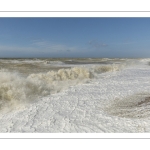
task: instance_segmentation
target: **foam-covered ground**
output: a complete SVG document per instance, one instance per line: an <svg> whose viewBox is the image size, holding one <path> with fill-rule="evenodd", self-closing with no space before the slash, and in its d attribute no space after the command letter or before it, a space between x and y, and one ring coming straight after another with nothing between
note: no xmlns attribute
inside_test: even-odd
<svg viewBox="0 0 150 150"><path fill-rule="evenodd" d="M5 112L0 114L0 132L36 132L40 133L42 132L49 133L55 132L59 133L66 132L80 133L85 132L93 132L97 133L104 132L109 132L113 133L120 132L120 133L124 132L128 133L133 132L150 132L150 66L143 60L140 64L131 66L123 69L119 71L100 73L97 78L91 80L87 83L72 86L68 89L51 95L32 102L22 106L18 105L15 110Z"/></svg>

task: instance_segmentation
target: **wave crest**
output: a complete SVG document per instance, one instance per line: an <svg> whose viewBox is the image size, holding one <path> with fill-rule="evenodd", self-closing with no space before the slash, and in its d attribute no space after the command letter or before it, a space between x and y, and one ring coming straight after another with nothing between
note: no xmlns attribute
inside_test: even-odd
<svg viewBox="0 0 150 150"><path fill-rule="evenodd" d="M84 83L95 77L96 77L95 74L110 71L115 71L120 69L112 65L105 66L96 66L93 68L78 67L74 67L69 69L61 69L57 71L50 71L46 73L39 73L31 74L26 77L19 73L10 71L5 69L1 69L0 72L0 109L5 107L6 108L16 105L32 101L32 100L39 99L39 97L41 97L56 93L68 88L68 87L76 85L82 83Z"/></svg>
<svg viewBox="0 0 150 150"><path fill-rule="evenodd" d="M98 66L94 68L94 72L99 74L100 73L108 72L113 71L111 72L115 71L119 71L122 67L122 65L106 65L104 66Z"/></svg>
<svg viewBox="0 0 150 150"><path fill-rule="evenodd" d="M13 72L13 73L5 69L1 70L0 71L0 105L1 109L3 107L7 108L9 103L12 106L21 103L27 102L35 99L39 97L41 97L55 93L56 93L64 89L66 89L70 86L85 82L89 79L92 78L92 74L88 69L82 68L72 68L70 69L61 69L58 71L50 71L46 73L30 74L27 78L22 76L18 73Z"/></svg>
<svg viewBox="0 0 150 150"><path fill-rule="evenodd" d="M80 68L76 67L75 68L67 69L61 69L56 72L54 71L50 71L45 74L41 73L37 74L32 74L29 76L27 77L30 78L37 78L41 80L51 81L55 81L70 80L80 79L91 78L93 77L93 74L88 70L84 68Z"/></svg>

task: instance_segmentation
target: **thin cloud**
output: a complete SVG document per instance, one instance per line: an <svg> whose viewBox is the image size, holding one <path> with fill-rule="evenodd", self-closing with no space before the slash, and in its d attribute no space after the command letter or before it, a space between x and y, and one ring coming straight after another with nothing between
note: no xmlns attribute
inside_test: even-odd
<svg viewBox="0 0 150 150"><path fill-rule="evenodd" d="M12 52L17 54L18 53L22 53L20 52L25 53L23 52L28 53L48 53L46 54L55 53L59 53L57 54L62 53L73 52L77 52L80 50L76 47L70 47L65 45L57 44L46 44L48 43L41 41L43 42L39 42L28 47L14 46L0 45L0 50L1 54L6 53Z"/></svg>
<svg viewBox="0 0 150 150"><path fill-rule="evenodd" d="M108 46L108 44L101 42L99 42L95 40L92 40L87 43L93 48L100 48Z"/></svg>
<svg viewBox="0 0 150 150"><path fill-rule="evenodd" d="M32 44L30 44L34 47L41 48L44 50L42 51L57 52L63 52L64 50L64 52L68 51L72 52L73 51L77 51L77 47L69 46L61 44L52 43L44 40L34 40Z"/></svg>
<svg viewBox="0 0 150 150"><path fill-rule="evenodd" d="M42 47L46 47L50 45L49 44L47 41L41 40L32 40L31 43L32 46Z"/></svg>

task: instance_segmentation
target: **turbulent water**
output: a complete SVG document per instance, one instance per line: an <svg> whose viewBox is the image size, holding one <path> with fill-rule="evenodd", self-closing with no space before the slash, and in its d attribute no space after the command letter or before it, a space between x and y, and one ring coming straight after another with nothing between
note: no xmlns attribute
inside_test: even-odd
<svg viewBox="0 0 150 150"><path fill-rule="evenodd" d="M115 59L101 58L97 59L87 58L77 59L65 58L51 59L0 59L0 132L54 132L74 132L92 132L96 133L103 132L120 132L118 133L127 132L150 132L150 83L150 59Z"/></svg>
<svg viewBox="0 0 150 150"><path fill-rule="evenodd" d="M101 59L93 59L89 58L83 59L65 59L62 58L58 59L0 59L0 108L8 107L15 105L19 103L24 103L32 101L44 96L50 95L61 91L66 89L74 85L88 82L93 79L99 76L99 74L112 71L112 72L121 70L122 69L129 64L131 65L131 61L124 59L109 59L105 58Z"/></svg>

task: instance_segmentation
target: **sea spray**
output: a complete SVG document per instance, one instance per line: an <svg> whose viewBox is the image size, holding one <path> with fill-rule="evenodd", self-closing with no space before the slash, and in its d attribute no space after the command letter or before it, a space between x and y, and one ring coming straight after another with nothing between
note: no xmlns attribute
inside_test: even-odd
<svg viewBox="0 0 150 150"><path fill-rule="evenodd" d="M67 69L61 69L56 72L57 71L50 71L44 74L42 73L36 74L32 74L28 77L31 78L37 78L44 81L45 80L50 82L53 81L71 80L80 79L88 78L92 78L93 77L92 73L87 69L85 68L73 67L75 68Z"/></svg>
<svg viewBox="0 0 150 150"><path fill-rule="evenodd" d="M73 68L69 69L61 69L58 71L50 71L46 73L44 73L32 74L27 77L22 76L20 73L15 72L11 72L8 70L4 69L0 70L0 105L2 105L5 103L9 103L16 104L21 102L22 103L28 102L37 98L52 94L52 93L56 93L62 90L67 88L72 85L76 85L76 84L85 82L89 79L92 78L92 73L86 69L84 68Z"/></svg>
<svg viewBox="0 0 150 150"><path fill-rule="evenodd" d="M100 66L94 67L94 72L100 74L98 73L102 73L112 71L113 72L114 71L118 71L122 68L121 67L120 65L107 65L103 66Z"/></svg>
<svg viewBox="0 0 150 150"><path fill-rule="evenodd" d="M40 70L42 71L42 65L41 68L37 67L38 71L38 73L36 73L36 65L35 67L33 66L38 63L36 62L28 61L21 61L19 64L19 61L15 62L17 66L16 68L13 63L6 63L7 69L0 69L0 109L6 108L20 104L31 102L34 100L41 98L48 95L56 93L78 84L85 83L90 80L94 78L98 74L110 71L117 71L123 67L119 64L95 65L89 66L88 65L71 67L69 68L71 69L65 67L61 69L48 70L50 68L44 68L44 71L47 69L47 71L47 72L41 72L39 73ZM2 62L4 68L5 64L2 60ZM18 67L19 66L24 69L22 70ZM38 62L40 65L39 60ZM51 64L46 64L49 65ZM13 70L14 67L15 69Z"/></svg>

